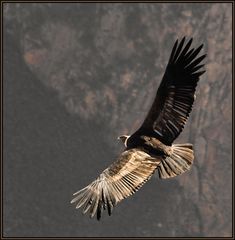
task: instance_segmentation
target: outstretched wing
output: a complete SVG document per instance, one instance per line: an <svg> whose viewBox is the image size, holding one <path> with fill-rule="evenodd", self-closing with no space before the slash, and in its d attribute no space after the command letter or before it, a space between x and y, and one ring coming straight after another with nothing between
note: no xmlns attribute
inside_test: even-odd
<svg viewBox="0 0 235 240"><path fill-rule="evenodd" d="M96 213L98 221L101 217L102 211L106 209L108 210L109 215L111 215L114 206L123 199L126 198L134 193L151 177L159 163L161 159L152 158L152 157L143 151L139 149L132 149L122 153L117 161L113 163L110 167L104 170L96 180L86 187L77 192L73 194L75 196L71 203L77 203L76 208L84 207L83 209L83 213L90 212L90 216L93 217Z"/></svg>
<svg viewBox="0 0 235 240"><path fill-rule="evenodd" d="M141 127L143 129L154 131L158 138L165 144L170 145L178 136L181 132L191 111L195 96L196 86L200 76L206 71L198 71L205 65L199 63L207 56L205 55L196 58L203 46L203 44L196 49L190 47L192 42L191 38L184 47L185 36L178 45L178 39L174 44L166 70L152 106L146 118Z"/></svg>

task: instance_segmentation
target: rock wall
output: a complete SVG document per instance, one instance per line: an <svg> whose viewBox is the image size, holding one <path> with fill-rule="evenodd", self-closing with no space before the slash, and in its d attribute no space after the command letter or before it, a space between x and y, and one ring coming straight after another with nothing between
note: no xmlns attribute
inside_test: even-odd
<svg viewBox="0 0 235 240"><path fill-rule="evenodd" d="M232 5L228 3L102 3L72 3L66 4L50 3L4 3L4 174L4 214L3 223L5 236L50 237L194 237L229 237L232 233L232 74ZM156 175L135 195L121 203L116 208L112 217L105 216L101 222L91 220L74 209L69 203L73 192L85 186L115 159L123 147L116 141L117 135L133 133L146 116L164 72L174 41L184 36L193 37L195 47L204 42L204 52L208 54L206 61L206 71L198 85L196 101L188 122L177 142L190 142L194 144L196 157L195 163L190 171L181 176L168 180L159 180Z"/></svg>

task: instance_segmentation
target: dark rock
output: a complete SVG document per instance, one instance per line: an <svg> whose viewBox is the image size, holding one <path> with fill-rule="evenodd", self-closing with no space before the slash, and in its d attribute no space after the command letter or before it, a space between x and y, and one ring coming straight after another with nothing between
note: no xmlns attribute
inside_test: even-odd
<svg viewBox="0 0 235 240"><path fill-rule="evenodd" d="M51 3L4 3L4 187L4 199L3 232L5 237L176 237L229 237L232 233L232 173L231 169L232 151L232 127L231 34L232 12L230 3L155 3L121 4L71 3L67 4ZM205 44L204 51L208 53L206 68L207 72L199 82L196 102L184 131L176 142L190 142L194 144L196 159L191 171L173 179L163 181L154 177L139 192L116 207L111 217L106 216L99 222L91 220L77 211L70 204L72 193L89 183L116 158L121 148L116 139L118 135L132 133L143 120L151 104L164 71L174 41L184 35L194 38L194 45Z"/></svg>

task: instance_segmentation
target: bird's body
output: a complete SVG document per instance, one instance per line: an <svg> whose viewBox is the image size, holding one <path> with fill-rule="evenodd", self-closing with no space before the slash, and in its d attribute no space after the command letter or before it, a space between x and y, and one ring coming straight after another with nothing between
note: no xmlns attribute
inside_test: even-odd
<svg viewBox="0 0 235 240"><path fill-rule="evenodd" d="M171 150L170 146L165 145L154 136L154 134L149 134L143 133L140 131L135 132L135 133L128 137L125 145L127 150L129 149L136 148L142 148L145 150L144 151L153 156L165 155L167 156L170 154Z"/></svg>
<svg viewBox="0 0 235 240"><path fill-rule="evenodd" d="M153 174L157 170L160 178L164 179L173 177L181 174L190 169L194 159L192 144L172 144L179 135L183 129L192 107L195 97L196 86L199 78L205 71L198 71L205 65L198 65L206 56L196 57L202 48L202 45L195 49L190 49L192 39L183 47L185 40L184 37L178 45L178 39L175 43L164 75L151 108L143 123L137 131L131 135L123 135L119 137L125 145L125 149L115 162L102 172L98 178L89 185L74 194L74 198L71 203L77 202L76 209L84 206L83 211L85 213L89 211L92 218L96 213L99 220L103 210L107 209L110 216L113 208L120 201L136 192Z"/></svg>

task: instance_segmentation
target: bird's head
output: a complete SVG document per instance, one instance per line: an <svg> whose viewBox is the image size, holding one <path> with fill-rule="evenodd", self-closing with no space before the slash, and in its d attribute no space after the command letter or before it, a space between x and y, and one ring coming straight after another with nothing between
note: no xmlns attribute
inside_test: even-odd
<svg viewBox="0 0 235 240"><path fill-rule="evenodd" d="M127 146L127 141L130 136L128 135L122 135L118 137L118 140L121 140L124 144L126 148Z"/></svg>

